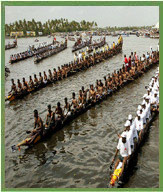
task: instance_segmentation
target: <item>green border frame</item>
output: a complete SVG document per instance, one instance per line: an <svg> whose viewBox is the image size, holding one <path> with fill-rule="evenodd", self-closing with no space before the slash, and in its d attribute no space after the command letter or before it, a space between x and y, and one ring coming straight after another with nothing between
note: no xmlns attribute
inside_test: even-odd
<svg viewBox="0 0 163 192"><path fill-rule="evenodd" d="M160 174L159 178L160 188L129 188L109 189L105 188L95 189L89 188L91 189L85 188L75 188L70 189L66 188L67 189L57 188L40 188L42 189L36 188L5 188L5 144L5 108L5 100L4 102L5 92L5 59L4 54L5 56L5 24L5 6L159 6L159 12L160 16L159 21L160 29L160 33L161 35L163 32L163 2L159 1L153 1L155 2L149 1L113 1L69 1L34 1L2 1L1 4L1 59L1 190L4 191L163 191L163 178L163 162L162 165L163 159L163 151L161 151L161 147L163 150L163 140L161 139L161 135L163 135L163 131L161 128L163 125L163 120L160 118L160 132L159 136L160 146L160 155L159 153L160 159ZM160 34L160 43L159 42L160 48L160 52L163 52L163 38ZM163 73L163 66L159 65L161 73ZM163 95L162 90L160 85L160 98ZM163 82L163 76L160 76L160 83ZM160 63L162 62L163 58L160 53ZM161 118L162 110L160 107L160 116ZM160 99L160 103L162 103L161 99Z"/></svg>

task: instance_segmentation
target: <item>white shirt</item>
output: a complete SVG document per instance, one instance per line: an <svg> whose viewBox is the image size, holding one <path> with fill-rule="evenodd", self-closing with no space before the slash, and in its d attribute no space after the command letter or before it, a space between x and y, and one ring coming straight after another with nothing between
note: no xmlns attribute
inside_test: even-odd
<svg viewBox="0 0 163 192"><path fill-rule="evenodd" d="M135 120L134 120L131 125L130 128L132 132L133 136L134 139L136 137L138 140L138 134L137 133Z"/></svg>
<svg viewBox="0 0 163 192"><path fill-rule="evenodd" d="M82 58L82 54L80 52L79 56L79 60L83 59Z"/></svg>
<svg viewBox="0 0 163 192"><path fill-rule="evenodd" d="M138 120L137 116L135 119L135 122L137 131L141 131L143 128L143 120L142 119Z"/></svg>
<svg viewBox="0 0 163 192"><path fill-rule="evenodd" d="M157 97L152 97L151 103L155 103L155 101L157 105L159 102L159 98Z"/></svg>
<svg viewBox="0 0 163 192"><path fill-rule="evenodd" d="M141 115L140 113L141 118L143 122L143 124L146 124L146 110L144 108Z"/></svg>
<svg viewBox="0 0 163 192"><path fill-rule="evenodd" d="M146 118L148 118L149 119L151 115L151 111L150 108L150 106L151 108L150 103L146 103Z"/></svg>
<svg viewBox="0 0 163 192"><path fill-rule="evenodd" d="M126 131L127 135L127 141L128 141L130 145L134 145L133 138L133 133L131 129L128 131Z"/></svg>
<svg viewBox="0 0 163 192"><path fill-rule="evenodd" d="M131 155L131 147L127 140L126 139L126 143L124 143L122 142L122 138L120 138L118 143L117 148L120 152L120 154L122 157L126 157L130 155Z"/></svg>

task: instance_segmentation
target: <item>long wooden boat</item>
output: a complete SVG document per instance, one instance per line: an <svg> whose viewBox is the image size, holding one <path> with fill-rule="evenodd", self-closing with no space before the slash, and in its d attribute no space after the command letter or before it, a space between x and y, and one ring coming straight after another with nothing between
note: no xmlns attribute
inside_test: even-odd
<svg viewBox="0 0 163 192"><path fill-rule="evenodd" d="M5 45L5 50L7 50L17 47L17 43L15 43L11 44Z"/></svg>
<svg viewBox="0 0 163 192"><path fill-rule="evenodd" d="M134 166L137 162L137 158L138 154L140 148L143 144L148 135L150 127L152 123L155 119L159 112L157 111L153 112L152 111L152 115L150 121L147 123L145 128L144 129L144 135L143 133L141 141L138 142L136 148L135 148L126 164L123 172L119 179L118 180L118 175L120 174L122 162L119 163L116 170L110 173L111 175L110 179L109 180L108 187L111 188L122 188L127 181L128 181L131 174ZM110 168L112 169L112 165Z"/></svg>
<svg viewBox="0 0 163 192"><path fill-rule="evenodd" d="M37 91L45 87L49 84L55 83L58 80L53 80L55 81L48 81L47 83L43 83L38 86L35 87L31 90L29 90L23 93L19 94L11 95L7 95L9 96L5 97L5 101L10 101L10 102L18 99L22 99L23 98L29 94ZM122 44L118 45L115 49L111 54L112 55L107 56L109 57L104 59L107 59L113 57L115 55L119 54L121 52L122 48ZM67 75L67 77L75 75L75 74L80 72L83 71L84 71L93 66L94 65L90 65L89 67L78 70L78 69L74 71L74 70L69 72ZM97 60L96 62L95 60L95 65L96 65L102 62L103 60L101 61Z"/></svg>
<svg viewBox="0 0 163 192"><path fill-rule="evenodd" d="M46 51L46 52L43 53L47 55L43 56L39 57L37 54L34 60L34 63L38 63L44 59L45 59L62 51L66 49L67 47L67 41L65 41L65 43L59 47L59 50L58 47L55 49Z"/></svg>
<svg viewBox="0 0 163 192"><path fill-rule="evenodd" d="M84 43L81 43L77 45L74 45L72 49L72 52L74 52L83 48L90 45L91 43L91 37L89 40Z"/></svg>
<svg viewBox="0 0 163 192"><path fill-rule="evenodd" d="M14 63L24 60L25 60L34 56L37 54L40 54L46 51L43 49L46 47L43 46L39 47L36 49L34 48L29 55L27 52L29 51L25 51L19 54L21 54L25 55L16 59L11 59L13 60L10 59L9 63L13 64ZM52 43L49 44L45 46L48 47L54 44Z"/></svg>
<svg viewBox="0 0 163 192"><path fill-rule="evenodd" d="M102 40L104 41L102 41L98 43L96 43L92 45L90 45L87 51L89 53L93 51L95 49L96 50L101 47L103 47L106 43L106 41Z"/></svg>
<svg viewBox="0 0 163 192"><path fill-rule="evenodd" d="M90 101L92 100L87 101L87 102L84 107L80 110L79 111L71 112L71 115L68 116L61 121L56 121L54 127L50 129L45 129L44 127L44 131L42 135L38 135L32 142L30 140L32 139L29 137L27 138L18 144L20 144L26 146L31 147L39 142L40 142L46 139L51 136L55 133L60 130L66 125L71 122L80 115L84 113L91 108L105 100L109 97L111 96L121 88L128 84L139 77L143 74L141 73L137 73L133 78L133 80L131 81L132 80L125 81L121 87L119 87L111 93L104 95L99 99L95 102ZM144 72L147 72L152 66L156 64L155 62L149 65ZM14 147L16 146L12 146L12 148Z"/></svg>

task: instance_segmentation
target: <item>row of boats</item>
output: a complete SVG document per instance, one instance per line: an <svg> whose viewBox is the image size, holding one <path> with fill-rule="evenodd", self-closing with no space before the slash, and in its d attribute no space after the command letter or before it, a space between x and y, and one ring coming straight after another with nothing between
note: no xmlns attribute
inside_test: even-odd
<svg viewBox="0 0 163 192"><path fill-rule="evenodd" d="M56 54L66 49L67 47L67 40L65 40L65 42L55 46L55 47L50 46L53 47L51 49L46 51L42 53L37 54L34 59L34 63L38 63L44 59Z"/></svg>
<svg viewBox="0 0 163 192"><path fill-rule="evenodd" d="M126 68L123 65L121 69L115 71L112 75L104 76L104 82L101 80L97 80L95 87L91 84L89 89L85 89L83 86L79 92L79 96L77 100L76 94L72 92L72 102L68 102L67 98L65 98L65 103L64 110L61 106L60 102L58 102L55 112L51 112L51 107L48 106L48 115L50 110L50 120L47 121L44 127L42 122L39 129L36 128L34 132L29 130L30 135L24 140L17 145L12 146L13 151L18 148L19 150L21 146L26 146L30 147L43 140L46 139L69 123L73 120L78 116L84 113L91 108L105 100L119 90L129 83L140 77L144 73L148 71L152 66L156 65L159 61L159 52L154 52L152 57L144 61L136 60L134 64L130 70L126 72ZM117 82L117 78L123 80ZM37 116L41 122L41 117ZM34 113L36 113L36 109ZM38 111L37 114L38 116Z"/></svg>
<svg viewBox="0 0 163 192"><path fill-rule="evenodd" d="M27 131L28 137L16 145L12 145L12 150L20 149L21 146L26 146L31 147L39 142L43 141L61 129L66 125L71 122L80 115L84 113L91 108L105 100L119 90L129 83L133 81L138 78L147 71L154 66L159 63L159 51L153 51L151 55L143 60L135 59L134 62L132 60L132 66L128 67L124 66L118 70L113 72L112 75L108 75L104 76L104 81L100 80L97 80L95 86L93 84L87 89L83 86L79 91L78 98L76 98L76 94L73 91L72 96L72 100L70 103L66 97L64 102L64 107L62 107L59 101L55 110L56 111L51 111L51 106L48 106L48 113L49 117L44 125L36 109L34 112L35 121L39 121L38 127L35 127L33 131ZM11 91L5 99L7 101L11 101L22 98L27 95L51 84L85 70L121 52L122 48L122 41L114 47L110 49L98 52L95 52L91 55L84 57L80 60L73 61L58 68L58 72L54 67L53 75L50 69L48 77L44 71L44 78L39 72L39 78L38 80L35 74L34 81L35 82L31 83L31 75L28 84L24 79L22 87L19 89L12 88L16 86L13 80L13 83ZM109 187L122 187L125 182L127 176L125 175L128 173L140 147L147 134L151 124L155 118L159 111L158 107L152 105L151 110L152 114L149 120L144 127L143 133L141 139L137 143L130 156L125 166L122 174L122 170L123 164L124 163L120 162L114 171L113 170L109 179ZM38 62L45 58L49 57L63 50L67 47L67 40L64 44L60 45L59 49L54 49L43 52L36 58L35 62ZM100 45L98 44L90 46L90 52L99 47L97 46L102 46L106 43L104 38Z"/></svg>
<svg viewBox="0 0 163 192"><path fill-rule="evenodd" d="M79 60L64 65L58 68L58 72L54 67L53 71L53 75L52 73L50 69L49 68L49 73L48 78L45 72L44 73L44 78L43 80L42 75L38 78L40 79L35 78L33 83L30 83L31 80L30 79L28 83L25 83L29 85L23 85L27 88L22 88L19 90L15 89L15 86L12 85L11 93L10 91L9 94L5 99L5 101L11 101L19 99L21 99L29 94L37 91L45 87L49 84L51 84L64 79L68 77L76 74L82 71L86 70L91 67L107 59L108 59L121 52L122 48L122 43L115 45L115 48L107 50L104 51L106 52L98 52L88 56L79 61Z"/></svg>
<svg viewBox="0 0 163 192"><path fill-rule="evenodd" d="M126 183L130 176L131 171L133 167L136 162L139 148L141 147L149 132L150 126L159 112L159 67L156 73L152 78L147 88L147 94L144 95L142 104L138 106L138 111L136 112L136 116L134 120L132 116L133 115L129 115L127 120L125 124L125 128L122 134L120 136L119 134L119 139L117 148L120 152L120 156L123 158L128 158L127 161L119 161L119 158L115 164L115 167L113 171L112 170L113 160L110 168L111 172L109 180L109 186L107 187L114 187L118 188L122 187ZM123 148L125 145L126 149L126 155L123 151ZM114 160L116 159L115 158L116 154L113 159ZM120 148L121 150L118 149Z"/></svg>
<svg viewBox="0 0 163 192"><path fill-rule="evenodd" d="M52 43L46 44L42 44L42 45L36 48L34 45L30 46L29 49L23 52L18 53L10 56L10 61L8 62L12 64L29 58L30 58L36 55L41 54L45 52L50 49L51 49L51 46L55 44L54 42Z"/></svg>
<svg viewBox="0 0 163 192"><path fill-rule="evenodd" d="M54 41L53 39L53 42L45 45L44 44L36 48L34 45L29 47L28 51L27 49L26 51L11 55L10 58L9 63L13 64L14 63L30 58L34 56L35 56L34 61L34 63L38 63L42 60L53 55L58 53L67 48L67 41L66 38L64 43L59 43L58 41ZM87 46L89 47L88 52L90 53L94 48L98 49L96 48L103 46L105 43L105 38L99 42L97 43L91 44L91 37L90 40L85 42L82 41L79 43L76 42L72 49L72 52L74 52ZM59 44L59 47L56 45ZM16 44L17 46L17 43Z"/></svg>

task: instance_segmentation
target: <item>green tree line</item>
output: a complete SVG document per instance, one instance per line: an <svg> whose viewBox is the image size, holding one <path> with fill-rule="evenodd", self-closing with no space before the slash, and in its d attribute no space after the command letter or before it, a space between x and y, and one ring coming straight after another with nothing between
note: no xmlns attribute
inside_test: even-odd
<svg viewBox="0 0 163 192"><path fill-rule="evenodd" d="M109 31L107 32L121 31L129 31L136 30L137 31L138 30L145 29L149 30L153 27L151 26L132 26L120 27L114 26L116 27L106 27L105 30Z"/></svg>
<svg viewBox="0 0 163 192"><path fill-rule="evenodd" d="M62 19L48 20L47 22L43 23L39 21L35 21L33 18L32 21L26 21L25 19L23 20L15 21L14 23L6 24L5 25L5 33L6 35L13 31L13 32L18 31L23 31L25 35L26 33L26 31L35 31L37 36L39 31L43 33L43 35L49 35L56 32L66 32L81 31L90 30L95 27L97 27L97 23L93 21L94 22L91 22L83 20L80 22L78 22L74 20L70 22L66 19L60 18Z"/></svg>

